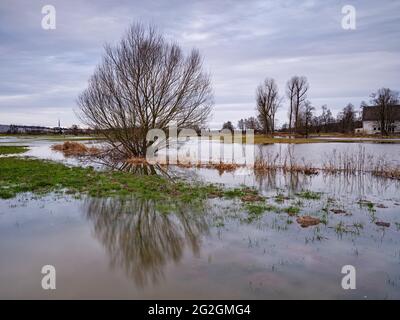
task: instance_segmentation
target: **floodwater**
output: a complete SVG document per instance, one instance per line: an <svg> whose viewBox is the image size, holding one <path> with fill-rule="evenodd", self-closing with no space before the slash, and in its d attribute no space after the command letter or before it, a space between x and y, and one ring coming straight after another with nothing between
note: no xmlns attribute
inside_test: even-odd
<svg viewBox="0 0 400 320"><path fill-rule="evenodd" d="M157 203L135 199L97 199L86 197L80 199L56 194L40 197L24 194L14 199L0 201L0 298L45 298L200 299L400 299L400 183L394 180L380 179L367 175L356 176L283 174L255 175L250 171L222 174L210 169L182 169L178 172L189 178L225 184L228 188L245 184L256 188L267 197L267 203L282 208L297 206L300 214L321 218L325 223L303 229L292 216L280 211L269 211L259 216L252 216L238 200L209 199L201 208L184 205L175 212L167 215L157 211ZM322 161L325 153L333 149L358 148L357 143L295 144L296 157ZM32 147L28 155L65 162L74 166L77 162L50 151L49 146L55 142L43 141L18 141ZM386 145L362 143L368 150L384 155L395 163L400 159L400 144ZM56 290L43 290L41 268L45 265L53 265L56 269ZM346 264L356 268L356 290L344 290L340 284L344 275L341 271ZM319 194L315 200L303 196L305 190ZM288 146L270 145L262 147L275 151ZM389 227L379 226L377 222L391 223ZM7 143L16 144L11 138Z"/></svg>

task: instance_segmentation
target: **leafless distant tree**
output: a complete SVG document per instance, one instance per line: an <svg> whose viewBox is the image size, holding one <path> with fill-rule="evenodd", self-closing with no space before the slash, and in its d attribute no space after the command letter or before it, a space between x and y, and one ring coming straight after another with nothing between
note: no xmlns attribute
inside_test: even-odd
<svg viewBox="0 0 400 320"><path fill-rule="evenodd" d="M193 49L186 57L178 45L174 43L168 43L164 37L152 26L147 27L140 24L134 24L128 30L117 46L105 45L105 54L102 61L89 81L88 88L78 97L78 102L84 122L104 135L107 141L124 157L135 156L144 156L151 142L146 141L146 135L149 129L157 128L165 130L169 124L174 123L180 128L187 128L198 127L207 121L213 102L212 90L209 75L204 72L202 66L202 59L198 51Z"/></svg>
<svg viewBox="0 0 400 320"><path fill-rule="evenodd" d="M301 108L306 100L309 87L308 81L306 77L302 76L293 76L287 83L286 93L290 103L289 116L289 130L291 133L293 125L296 133L298 131L300 124L300 118Z"/></svg>
<svg viewBox="0 0 400 320"><path fill-rule="evenodd" d="M394 107L399 101L399 93L388 88L381 88L375 93L371 94L371 103L377 106L378 117L382 135L387 135L391 131L391 127L393 124L393 119Z"/></svg>
<svg viewBox="0 0 400 320"><path fill-rule="evenodd" d="M261 125L256 117L250 117L246 119L244 119L244 125L245 129L255 130L254 131L254 132L258 132L261 131Z"/></svg>
<svg viewBox="0 0 400 320"><path fill-rule="evenodd" d="M315 108L314 108L309 100L306 100L304 103L304 116L305 134L307 138L309 134L309 128L312 123L313 119L313 113L315 110Z"/></svg>
<svg viewBox="0 0 400 320"><path fill-rule="evenodd" d="M245 126L244 119L240 119L238 122L237 126L239 130L245 130Z"/></svg>
<svg viewBox="0 0 400 320"><path fill-rule="evenodd" d="M343 109L343 111L338 114L338 122L342 125L340 125L342 133L343 132L350 133L354 132L356 122L357 118L357 113L355 109L353 104L349 103Z"/></svg>
<svg viewBox="0 0 400 320"><path fill-rule="evenodd" d="M231 121L226 121L228 122L223 123L222 128L222 130L227 129L231 131L232 132L234 131L234 127Z"/></svg>
<svg viewBox="0 0 400 320"><path fill-rule="evenodd" d="M292 79L287 82L286 89L286 94L288 98L290 104L289 109L289 113L288 111L289 116L289 120L288 127L289 133L292 133L293 121L294 100L295 92L295 83L292 77Z"/></svg>
<svg viewBox="0 0 400 320"><path fill-rule="evenodd" d="M320 123L323 128L325 133L327 132L327 129L328 125L334 121L331 110L326 106L328 105L323 105L321 106L322 110L322 113L320 119Z"/></svg>
<svg viewBox="0 0 400 320"><path fill-rule="evenodd" d="M266 78L263 83L258 86L256 92L256 96L258 116L260 122L263 128L265 134L273 133L275 129L275 116L278 109L281 103L281 98L279 97L278 88L276 84L274 79L270 78Z"/></svg>

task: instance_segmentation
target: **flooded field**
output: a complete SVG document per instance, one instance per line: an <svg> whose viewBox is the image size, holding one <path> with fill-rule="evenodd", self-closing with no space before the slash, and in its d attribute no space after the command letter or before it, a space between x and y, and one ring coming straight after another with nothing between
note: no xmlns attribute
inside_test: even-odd
<svg viewBox="0 0 400 320"><path fill-rule="evenodd" d="M55 193L40 197L26 192L15 198L0 201L0 298L111 298L134 299L158 298L169 299L326 299L400 299L400 181L364 175L321 174L309 176L297 173L272 172L268 174L256 174L251 170L223 173L213 169L171 169L171 173L184 177L188 181L201 181L220 184L232 190L243 185L257 189L263 200L252 201L242 198L211 198L201 206L181 205L168 214L162 210L163 203L130 197L120 198L96 198ZM321 164L325 156L333 150L356 152L359 143L295 144L294 151L297 159ZM2 139L0 144L27 145L31 149L24 155L78 165L79 161L50 150L51 141ZM367 152L383 155L397 166L400 160L400 144L361 143ZM57 289L46 291L41 288L41 267L49 264L55 266L57 273ZM341 284L343 276L341 269L346 265L355 266L357 274L357 290L343 290ZM287 145L263 145L261 151L281 152ZM305 226L299 217L310 216L316 220L315 225Z"/></svg>

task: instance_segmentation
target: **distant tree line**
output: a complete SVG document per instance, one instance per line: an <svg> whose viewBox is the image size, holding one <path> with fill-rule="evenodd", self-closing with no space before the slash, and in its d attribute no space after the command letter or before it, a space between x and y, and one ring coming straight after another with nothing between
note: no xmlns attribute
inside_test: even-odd
<svg viewBox="0 0 400 320"><path fill-rule="evenodd" d="M318 115L315 114L316 108L312 106L308 100L304 106L304 108L299 117L299 123L296 128L295 133L307 136L310 133L331 133L333 132L350 133L354 132L354 129L362 126L361 113L356 110L353 104L350 103L343 108L336 117L333 116L331 110L325 105L321 106L321 113ZM290 129L288 124L284 124L280 131L287 132L292 132Z"/></svg>
<svg viewBox="0 0 400 320"><path fill-rule="evenodd" d="M361 113L356 110L352 104L348 104L336 117L333 116L331 111L325 104L321 108L321 113L318 115L315 114L316 108L312 106L310 102L306 101L303 107L297 116L297 120L294 126L290 127L288 122L284 124L281 129L272 131L273 132L279 132L294 133L306 136L311 133L329 133L336 132L349 133L354 132L354 129L362 126ZM259 118L254 117L250 117L246 119L240 119L237 125L237 129L242 130L252 129L257 133L266 133L265 128ZM235 129L230 120L222 125L224 129Z"/></svg>
<svg viewBox="0 0 400 320"><path fill-rule="evenodd" d="M362 102L358 111L353 104L349 103L334 117L327 105L322 105L317 115L317 108L306 98L310 87L306 76L293 76L286 84L286 98L288 102L288 121L277 131L307 136L311 133L330 133L334 132L349 133L353 133L355 129L362 126L362 109L367 106L367 102ZM237 130L244 130L253 129L256 133L273 134L276 130L276 114L278 110L282 105L284 97L279 94L278 87L274 79L270 78L266 78L256 89L256 117L251 117L239 120L237 124ZM387 88L382 88L371 94L370 104L377 107L379 111L379 124L382 128L382 134L387 134L390 130L393 120L392 113L392 107L398 103L400 95L396 92ZM227 129L234 130L235 128L231 121L228 121L223 124L223 129Z"/></svg>

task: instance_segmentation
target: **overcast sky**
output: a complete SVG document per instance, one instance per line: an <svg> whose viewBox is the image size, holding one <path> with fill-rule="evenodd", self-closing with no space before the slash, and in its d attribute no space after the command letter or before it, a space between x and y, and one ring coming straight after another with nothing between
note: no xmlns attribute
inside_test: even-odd
<svg viewBox="0 0 400 320"><path fill-rule="evenodd" d="M73 110L77 111L76 97L85 87L88 79L102 55L104 42L113 43L119 40L130 23L138 21L155 23L167 37L180 43L185 50L195 47L203 53L205 69L211 73L215 97L215 104L210 126L219 128L223 121L231 120L236 124L238 119L255 115L255 87L266 77L275 78L283 95L286 81L293 75L305 75L310 83L309 98L318 111L322 104L327 104L335 113L351 102L358 108L362 100L368 101L370 93L381 87L400 88L400 0L373 1L265 1L207 1L173 0L143 1L95 0L87 1L63 0L0 0L0 125L10 123L36 125L56 126L59 118L63 127L79 122ZM56 30L45 30L41 27L42 7L51 3L56 9ZM341 9L348 3L356 8L356 30L344 30L340 24L343 16ZM278 114L279 126L287 119L287 100Z"/></svg>

